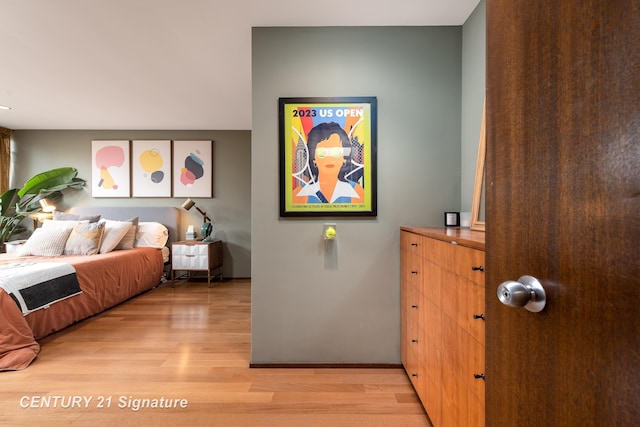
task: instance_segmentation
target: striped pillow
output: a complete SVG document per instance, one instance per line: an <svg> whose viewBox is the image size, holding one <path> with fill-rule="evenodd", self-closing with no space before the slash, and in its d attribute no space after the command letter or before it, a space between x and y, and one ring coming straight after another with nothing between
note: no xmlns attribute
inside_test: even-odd
<svg viewBox="0 0 640 427"><path fill-rule="evenodd" d="M18 252L19 256L33 255L36 256L58 256L63 254L66 242L71 232L71 229L63 228L37 228L22 246Z"/></svg>

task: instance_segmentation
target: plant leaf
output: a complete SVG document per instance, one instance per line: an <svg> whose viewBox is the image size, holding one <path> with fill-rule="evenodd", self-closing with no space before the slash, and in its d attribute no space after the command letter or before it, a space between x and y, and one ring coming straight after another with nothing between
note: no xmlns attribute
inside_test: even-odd
<svg viewBox="0 0 640 427"><path fill-rule="evenodd" d="M0 216L11 216L15 210L16 205L19 199L17 195L19 189L10 189L4 192L0 197Z"/></svg>
<svg viewBox="0 0 640 427"><path fill-rule="evenodd" d="M62 167L64 168L53 169L36 175L30 179L24 184L23 188L19 190L18 195L21 199L26 194L39 194L42 190L51 191L56 191L68 188L70 183L73 182L77 175L77 169L70 167Z"/></svg>
<svg viewBox="0 0 640 427"><path fill-rule="evenodd" d="M68 188L77 189L84 187L86 181L77 177L77 169L70 167L54 169L36 175L27 181L21 189L12 189L7 191L0 196L0 245L14 234L24 230L20 222L31 213L41 211L41 207L38 202L42 199L49 197L58 200L62 197L62 191Z"/></svg>

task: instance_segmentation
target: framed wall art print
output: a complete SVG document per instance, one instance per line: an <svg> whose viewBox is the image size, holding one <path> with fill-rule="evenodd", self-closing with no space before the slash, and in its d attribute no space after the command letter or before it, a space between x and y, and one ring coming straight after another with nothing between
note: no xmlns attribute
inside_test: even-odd
<svg viewBox="0 0 640 427"><path fill-rule="evenodd" d="M130 197L130 140L122 141L92 140L92 197Z"/></svg>
<svg viewBox="0 0 640 427"><path fill-rule="evenodd" d="M132 145L132 189L133 197L171 197L171 140L133 140Z"/></svg>
<svg viewBox="0 0 640 427"><path fill-rule="evenodd" d="M377 102L376 97L328 97L324 98L279 98L280 213L281 217L302 216L377 216L376 186Z"/></svg>
<svg viewBox="0 0 640 427"><path fill-rule="evenodd" d="M190 197L211 198L213 195L213 141L209 140L201 141L176 141L173 141L173 197Z"/></svg>

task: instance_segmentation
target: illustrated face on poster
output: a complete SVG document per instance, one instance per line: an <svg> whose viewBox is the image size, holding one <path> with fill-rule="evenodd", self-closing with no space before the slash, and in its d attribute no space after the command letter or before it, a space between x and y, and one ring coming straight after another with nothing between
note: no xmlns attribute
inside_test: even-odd
<svg viewBox="0 0 640 427"><path fill-rule="evenodd" d="M281 207L281 216L376 215L375 177L376 139L375 122L376 98L280 98Z"/></svg>

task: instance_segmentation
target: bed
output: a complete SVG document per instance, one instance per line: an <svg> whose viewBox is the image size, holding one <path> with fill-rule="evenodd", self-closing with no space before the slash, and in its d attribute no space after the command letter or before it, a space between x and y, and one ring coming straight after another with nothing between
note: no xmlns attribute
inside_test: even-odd
<svg viewBox="0 0 640 427"><path fill-rule="evenodd" d="M77 207L70 210L69 214L79 218L101 216L100 220L89 223L85 220L71 221L74 230L86 231L92 223L94 229L105 228L105 222L118 226L126 222L129 233L133 231L133 227L129 228L132 219L137 217L136 245L120 247L116 244L112 250L90 255L81 255L72 251L60 256L43 256L37 251L36 255L30 254L28 250L0 255L0 343L0 371L26 369L40 353L39 339L72 325L160 285L168 265L168 248L177 235L179 211L175 208L159 207L139 207L131 208L109 207ZM45 230L72 226L62 221L44 224L41 231L33 234L30 240L37 241L37 236L57 232ZM160 246L156 229L162 229L167 239ZM107 233L103 232L100 242L105 243ZM66 242L79 233L72 231ZM148 235L149 226L154 231ZM120 238L119 245L125 241Z"/></svg>

